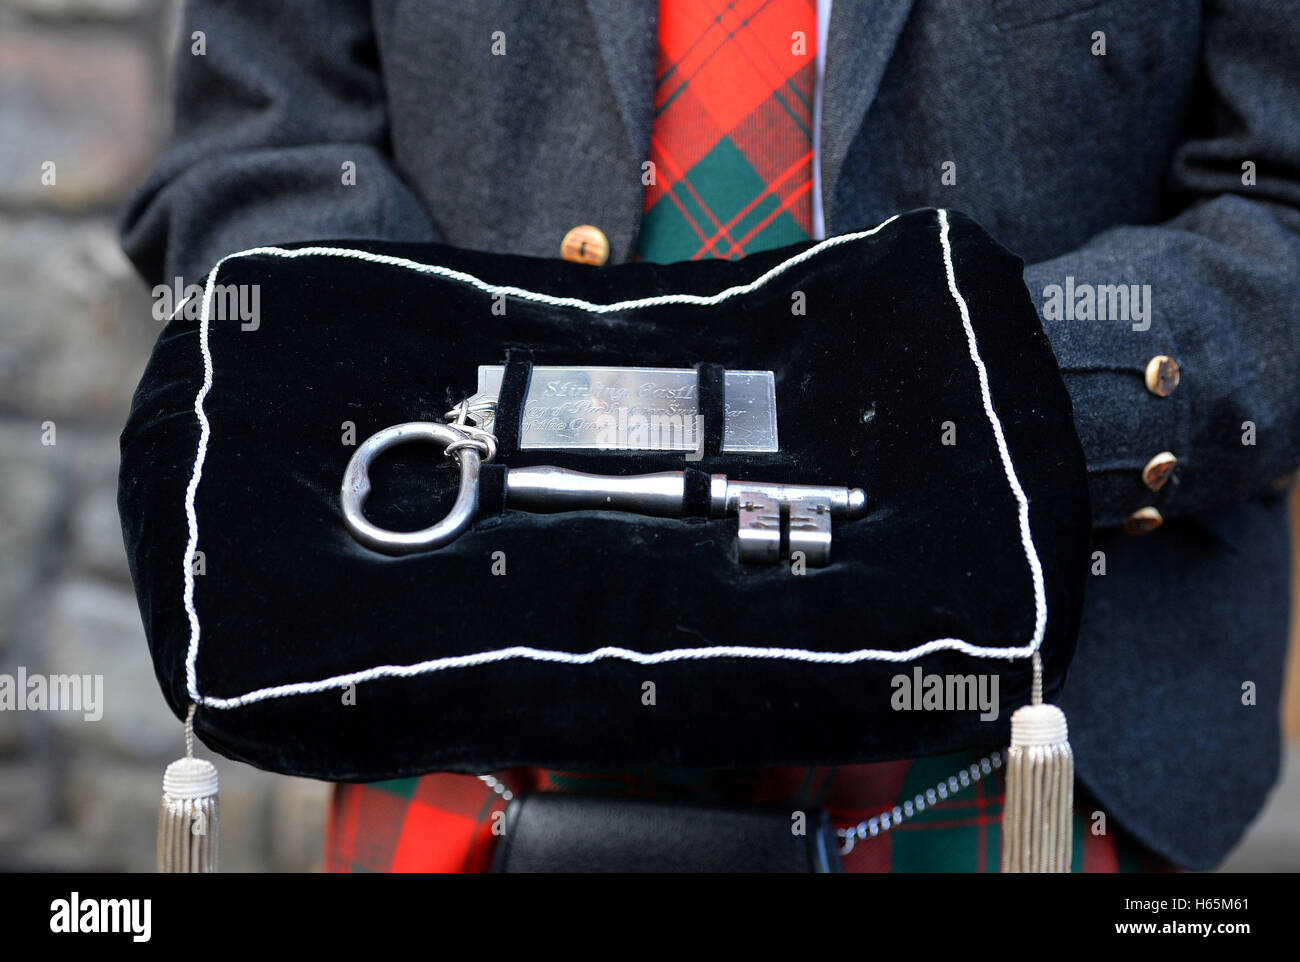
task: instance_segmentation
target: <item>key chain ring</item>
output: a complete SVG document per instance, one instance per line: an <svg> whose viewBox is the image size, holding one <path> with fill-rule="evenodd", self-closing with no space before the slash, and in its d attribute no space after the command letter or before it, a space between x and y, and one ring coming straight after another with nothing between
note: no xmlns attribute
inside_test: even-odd
<svg viewBox="0 0 1300 962"><path fill-rule="evenodd" d="M462 424L450 425L463 437L447 445L443 452L445 456L453 458L459 462L459 451L468 448L472 448L478 452L481 463L489 463L495 459L497 449L496 438L491 433L472 426Z"/></svg>
<svg viewBox="0 0 1300 962"><path fill-rule="evenodd" d="M402 555L438 548L454 540L470 526L477 511L481 460L479 445L488 442L466 437L466 426L455 426L431 422L409 422L385 428L371 436L358 447L349 462L342 481L341 502L345 525L357 541L372 550L391 555ZM364 514L364 503L371 490L370 467L378 456L393 447L412 442L433 443L447 450L455 444L454 456L460 467L460 484L456 499L446 517L426 528L408 532L390 531L369 521ZM495 454L495 444L490 444L491 454Z"/></svg>

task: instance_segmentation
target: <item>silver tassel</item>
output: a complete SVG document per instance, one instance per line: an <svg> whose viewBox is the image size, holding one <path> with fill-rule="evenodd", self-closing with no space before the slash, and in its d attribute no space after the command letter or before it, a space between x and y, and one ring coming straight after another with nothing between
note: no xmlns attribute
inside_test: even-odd
<svg viewBox="0 0 1300 962"><path fill-rule="evenodd" d="M1070 872L1072 856L1074 770L1066 717L1058 707L1041 703L1042 671L1039 654L1033 654L1033 682L1031 703L1014 712L1011 719L1011 737L1006 774L1006 790L1002 826L1001 871L1005 873Z"/></svg>
<svg viewBox="0 0 1300 962"><path fill-rule="evenodd" d="M163 794L159 808L157 867L161 873L208 873L217 871L219 836L218 775L215 766L208 760L193 758L193 719L196 706L191 704L186 722L186 756L168 765L163 778Z"/></svg>

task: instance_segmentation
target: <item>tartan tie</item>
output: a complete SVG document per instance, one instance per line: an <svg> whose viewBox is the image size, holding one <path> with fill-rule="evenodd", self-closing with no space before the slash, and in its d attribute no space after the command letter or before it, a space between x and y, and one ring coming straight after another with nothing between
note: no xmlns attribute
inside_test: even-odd
<svg viewBox="0 0 1300 962"><path fill-rule="evenodd" d="M660 0L658 28L658 57L649 158L654 165L654 182L647 185L638 253L641 260L664 262L715 257L733 259L752 252L798 242L810 237L812 213L812 109L815 75L816 12L813 0Z"/></svg>

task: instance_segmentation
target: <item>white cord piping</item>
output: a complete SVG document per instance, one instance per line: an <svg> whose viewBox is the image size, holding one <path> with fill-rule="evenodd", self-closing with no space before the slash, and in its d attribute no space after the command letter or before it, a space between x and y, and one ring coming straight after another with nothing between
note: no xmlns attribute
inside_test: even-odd
<svg viewBox="0 0 1300 962"><path fill-rule="evenodd" d="M278 685L227 698L203 696L203 704L215 708L234 708L272 698L346 688L352 685L380 678L413 676L443 670L479 666L516 658L571 665L585 665L608 659L623 660L643 665L653 665L668 662L721 658L767 659L793 660L819 664L851 664L863 661L906 662L938 650L956 650L977 657L1023 658L1023 649L979 647L959 639L944 638L931 641L907 650L863 649L847 652L830 652L805 649L723 645L673 649L657 652L644 652L613 646L577 653L523 646L516 646L464 655L443 657L407 665L385 665L314 681Z"/></svg>
<svg viewBox="0 0 1300 962"><path fill-rule="evenodd" d="M1032 640L1024 654L1031 655L1038 651L1045 633L1047 620L1047 607L1044 578L1040 561L1032 537L1030 525L1028 500L1017 477L1000 420L995 412L988 382L987 372L977 346L976 336L970 318L968 306L957 285L949 240L949 224L946 209L940 209L938 213L941 229L940 238L949 290L958 306L967 338L970 355L978 374L984 410L994 433L1005 476L1017 501L1021 541L1032 576L1035 602L1035 628Z"/></svg>

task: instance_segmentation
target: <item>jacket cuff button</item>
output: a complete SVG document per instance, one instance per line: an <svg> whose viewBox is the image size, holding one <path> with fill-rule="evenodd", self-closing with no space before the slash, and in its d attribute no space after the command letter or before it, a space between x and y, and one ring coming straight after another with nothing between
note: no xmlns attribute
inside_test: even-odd
<svg viewBox="0 0 1300 962"><path fill-rule="evenodd" d="M1153 394L1160 397L1165 397L1169 395L1178 387L1180 380L1180 369L1178 363L1168 355L1158 355L1150 359L1145 370L1145 383L1148 390Z"/></svg>
<svg viewBox="0 0 1300 962"><path fill-rule="evenodd" d="M1142 470L1142 481L1150 491L1158 491L1165 486L1177 465L1177 459L1171 452L1165 451L1153 457Z"/></svg>
<svg viewBox="0 0 1300 962"><path fill-rule="evenodd" d="M1163 518L1159 510L1154 507L1148 506L1139 509L1131 514L1124 523L1124 531L1131 535L1139 535L1148 533L1155 530L1163 524Z"/></svg>

